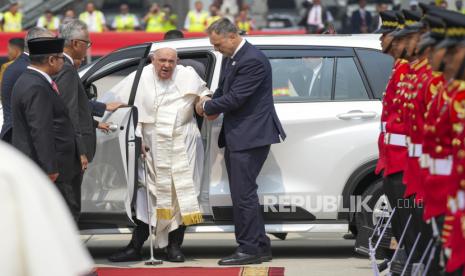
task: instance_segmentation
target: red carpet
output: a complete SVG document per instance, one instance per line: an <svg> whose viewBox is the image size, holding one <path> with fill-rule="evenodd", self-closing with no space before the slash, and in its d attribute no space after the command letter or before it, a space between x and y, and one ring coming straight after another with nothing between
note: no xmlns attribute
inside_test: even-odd
<svg viewBox="0 0 465 276"><path fill-rule="evenodd" d="M284 267L228 267L224 268L214 267L190 267L168 268L125 268L103 267L101 268L97 268L97 272L98 276L157 276L161 275L166 276L214 276L218 275L225 276L284 276Z"/></svg>

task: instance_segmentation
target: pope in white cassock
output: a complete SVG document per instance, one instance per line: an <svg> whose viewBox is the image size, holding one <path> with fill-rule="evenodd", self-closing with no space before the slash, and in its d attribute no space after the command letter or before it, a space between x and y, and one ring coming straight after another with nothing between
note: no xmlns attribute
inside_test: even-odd
<svg viewBox="0 0 465 276"><path fill-rule="evenodd" d="M200 97L211 94L205 83L198 75L192 67L185 67L177 64L177 53L175 49L169 48L160 48L152 53L151 59L152 63L144 67L137 90L134 105L138 108L139 121L136 133L142 136L143 145L142 150L146 157L148 174L147 179L148 189L152 197L151 203L155 214L152 218L152 225L156 225L156 246L160 248L166 247L167 261L184 262L184 257L180 249L184 235L185 226L201 223L202 219L198 198L203 162L203 146L199 130L194 115L194 107ZM149 235L148 221L145 207L145 193L140 194L140 189L137 199L137 212L136 226L130 244L122 250L110 256L109 260L115 262L132 261L141 260L141 247ZM123 102L128 102L130 91L136 74L132 73L110 90L115 98ZM147 146L150 150L146 151Z"/></svg>

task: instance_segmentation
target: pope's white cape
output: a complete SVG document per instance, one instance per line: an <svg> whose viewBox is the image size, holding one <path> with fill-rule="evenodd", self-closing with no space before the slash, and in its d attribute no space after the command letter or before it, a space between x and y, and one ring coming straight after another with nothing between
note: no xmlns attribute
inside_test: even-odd
<svg viewBox="0 0 465 276"><path fill-rule="evenodd" d="M139 81L134 104L138 109L138 115L139 123L155 123L155 111L154 107L155 103L155 93L154 72L153 65L149 64L144 67ZM177 65L173 74L172 78L178 90L185 94L194 94L200 96L211 94L211 93L205 86L205 82L197 75L192 67L188 66ZM120 101L124 103L128 103L131 89L133 84L136 72L133 72L108 91L104 98L101 100L106 102L115 101ZM204 91L200 95L198 91Z"/></svg>

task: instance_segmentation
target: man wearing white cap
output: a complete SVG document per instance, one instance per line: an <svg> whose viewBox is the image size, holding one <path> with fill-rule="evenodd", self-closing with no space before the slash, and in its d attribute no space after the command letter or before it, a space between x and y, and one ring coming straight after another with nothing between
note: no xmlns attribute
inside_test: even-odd
<svg viewBox="0 0 465 276"><path fill-rule="evenodd" d="M180 249L184 235L185 226L202 223L202 216L198 200L199 188L202 174L203 154L203 146L199 130L194 115L194 106L202 96L211 94L205 83L198 75L192 67L185 67L177 64L177 53L175 49L165 47L154 50L151 58L152 64L148 65L143 69L137 90L134 104L138 109L139 123L136 131L142 136L142 152L147 161L147 181L148 189L153 198L151 206L155 215L151 219L156 221L156 241L156 246L160 248L166 247L168 261L177 262L184 262L184 257ZM130 244L123 250L111 256L108 260L116 262L141 260L140 250L143 244L149 235L148 220L144 213L137 212L136 226ZM123 102L127 102L135 75L133 72L108 92ZM142 200L145 196L137 196L137 205L146 204ZM150 151L146 151L147 145Z"/></svg>

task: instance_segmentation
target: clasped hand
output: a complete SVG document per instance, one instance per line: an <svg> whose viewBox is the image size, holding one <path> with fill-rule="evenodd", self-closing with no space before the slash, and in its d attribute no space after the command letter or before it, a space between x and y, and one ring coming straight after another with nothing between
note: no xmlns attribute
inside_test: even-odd
<svg viewBox="0 0 465 276"><path fill-rule="evenodd" d="M195 106L196 113L200 116L207 118L209 120L215 120L219 115L220 114L208 115L206 114L204 110L204 103L210 100L211 100L211 98L207 96L203 96L205 97L201 97Z"/></svg>

